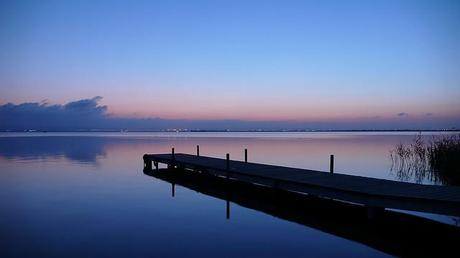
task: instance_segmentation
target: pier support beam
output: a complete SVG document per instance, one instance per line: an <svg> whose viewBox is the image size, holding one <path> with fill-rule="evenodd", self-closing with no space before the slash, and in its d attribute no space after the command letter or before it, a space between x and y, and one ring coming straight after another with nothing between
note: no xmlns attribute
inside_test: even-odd
<svg viewBox="0 0 460 258"><path fill-rule="evenodd" d="M246 147L244 150L244 160L246 164L248 161L248 151Z"/></svg>

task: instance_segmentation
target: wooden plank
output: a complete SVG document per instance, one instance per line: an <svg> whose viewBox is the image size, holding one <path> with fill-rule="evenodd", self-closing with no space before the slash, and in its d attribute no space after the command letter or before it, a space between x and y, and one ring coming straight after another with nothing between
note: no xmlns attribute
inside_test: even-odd
<svg viewBox="0 0 460 258"><path fill-rule="evenodd" d="M227 177L250 183L262 184L271 187L276 187L284 190L302 192L352 202L380 207L412 210L450 215L460 216L460 187L446 186L425 185L381 179L371 178L310 170L238 161L207 157L178 153L173 154L144 154L144 160L146 164L153 161L178 166L189 169L198 169L205 170L216 176ZM152 167L146 166L146 170Z"/></svg>

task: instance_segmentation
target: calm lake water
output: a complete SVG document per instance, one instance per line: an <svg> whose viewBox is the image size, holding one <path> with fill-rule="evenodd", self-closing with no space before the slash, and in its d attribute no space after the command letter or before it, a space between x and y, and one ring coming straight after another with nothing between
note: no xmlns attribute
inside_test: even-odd
<svg viewBox="0 0 460 258"><path fill-rule="evenodd" d="M195 153L195 145L200 144L200 155L224 158L227 152L232 159L242 160L244 147L249 149L249 161L327 171L329 167L329 154L335 154L335 172L394 180L399 180L397 175L391 169L390 150L397 144L411 141L417 133L2 133L0 139L0 257L165 257L329 257L333 256L350 257L383 257L389 254L358 241L354 241L322 229L290 221L256 209L229 202L230 218L227 218L227 201L175 184L173 197L171 183L142 173L142 155L146 153L166 153L175 147L176 152ZM419 214L448 224L456 223L456 218L426 214ZM433 133L423 133L430 138Z"/></svg>

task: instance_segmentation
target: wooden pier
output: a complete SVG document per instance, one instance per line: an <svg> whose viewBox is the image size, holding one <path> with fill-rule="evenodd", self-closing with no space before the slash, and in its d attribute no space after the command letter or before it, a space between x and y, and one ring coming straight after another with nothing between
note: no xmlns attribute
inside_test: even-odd
<svg viewBox="0 0 460 258"><path fill-rule="evenodd" d="M331 157L331 172L326 172L254 163L247 162L247 151L245 151L245 161L230 160L228 153L225 159L214 158L197 155L174 153L174 148L170 154L144 154L144 171L151 171L158 168L159 163L165 164L170 168L176 168L190 171L190 173L202 173L231 180L268 187L278 190L300 193L364 205L368 208L369 217L379 216L386 208L415 211L456 216L460 216L460 187L427 185L402 182L333 173L333 157Z"/></svg>

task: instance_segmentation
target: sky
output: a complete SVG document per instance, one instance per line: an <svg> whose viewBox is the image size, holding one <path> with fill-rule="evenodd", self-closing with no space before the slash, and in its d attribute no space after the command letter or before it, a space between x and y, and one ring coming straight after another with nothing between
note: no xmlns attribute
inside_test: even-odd
<svg viewBox="0 0 460 258"><path fill-rule="evenodd" d="M252 126L274 124L278 127L292 127L294 122L300 127L367 128L443 128L460 127L460 1L363 1L237 1L104 1L100 0L88 1L12 1L0 0L0 114L0 123L10 123L5 118L20 111L23 117L34 113L24 107L34 107L44 113L50 107L64 110L67 104L91 100L97 116L126 121L168 121L201 122L200 127L208 126L202 121L225 121L227 127L240 121Z"/></svg>

